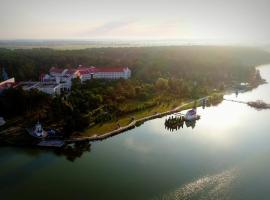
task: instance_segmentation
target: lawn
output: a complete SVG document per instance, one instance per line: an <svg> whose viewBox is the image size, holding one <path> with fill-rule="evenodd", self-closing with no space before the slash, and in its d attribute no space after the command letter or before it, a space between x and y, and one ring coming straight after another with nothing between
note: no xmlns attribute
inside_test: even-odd
<svg viewBox="0 0 270 200"><path fill-rule="evenodd" d="M178 106L182 104L181 102L183 101L179 100L174 100L169 103L163 103L155 107L147 109L143 111L140 111L135 113L129 114L120 118L117 120L107 122L103 124L98 124L84 131L81 135L89 137L89 136L100 135L114 130L118 128L119 126L117 125L120 125L122 127L127 125L131 122L133 117L136 120L159 113L165 112L173 109Z"/></svg>

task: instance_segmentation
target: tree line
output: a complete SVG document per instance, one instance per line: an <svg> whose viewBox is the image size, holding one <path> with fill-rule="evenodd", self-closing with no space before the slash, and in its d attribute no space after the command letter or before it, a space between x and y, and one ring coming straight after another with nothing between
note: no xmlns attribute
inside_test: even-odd
<svg viewBox="0 0 270 200"><path fill-rule="evenodd" d="M122 116L150 108L172 99L193 99L210 94L213 90L222 91L227 87L237 82L254 82L261 77L254 66L269 62L269 54L263 51L249 48L223 47L195 47L152 47L130 48L106 48L64 51L48 49L14 50L0 49L0 63L6 70L10 76L14 76L18 80L37 80L40 73L47 73L51 66L72 67L80 64L100 66L128 66L132 71L132 78L128 80L91 80L81 83L79 79L74 79L70 93L64 93L53 98L36 90L24 91L20 89L5 90L0 96L0 114L7 118L12 118L16 116L32 113L35 121L38 116L48 123L58 123L68 133L88 127L93 125L120 118Z"/></svg>

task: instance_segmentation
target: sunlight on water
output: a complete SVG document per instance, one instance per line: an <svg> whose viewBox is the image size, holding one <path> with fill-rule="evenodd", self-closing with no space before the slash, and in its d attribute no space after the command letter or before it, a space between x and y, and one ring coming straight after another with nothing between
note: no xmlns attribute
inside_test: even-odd
<svg viewBox="0 0 270 200"><path fill-rule="evenodd" d="M230 199L230 187L231 183L235 180L237 172L236 168L235 169L228 170L221 172L221 173L209 176L205 176L185 185L178 188L172 191L162 195L159 197L152 199L155 200L190 200L199 198L200 199L210 200L219 199L221 200Z"/></svg>
<svg viewBox="0 0 270 200"><path fill-rule="evenodd" d="M143 199L160 200L212 200L240 200L269 199L270 170L270 128L269 124L270 110L263 110L259 111L246 105L228 101L224 101L215 107L198 108L198 112L201 116L200 120L196 121L195 126L185 126L173 131L165 128L165 121L168 116L148 121L136 128L103 141L91 143L91 151L85 150L70 154L59 154L59 152L46 151L37 149L0 148L0 195L2 199L77 199L118 199L139 200ZM270 84L264 84L251 91L240 93L237 98L235 94L225 96L244 101L252 101L260 99L270 103ZM270 65L260 67L262 77L270 81Z"/></svg>

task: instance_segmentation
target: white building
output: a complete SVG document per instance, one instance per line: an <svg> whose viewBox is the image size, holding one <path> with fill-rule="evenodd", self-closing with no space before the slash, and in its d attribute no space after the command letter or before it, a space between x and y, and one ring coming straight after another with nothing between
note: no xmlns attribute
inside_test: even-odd
<svg viewBox="0 0 270 200"><path fill-rule="evenodd" d="M92 67L94 66L87 67L79 66L79 68L75 69L63 69L52 67L50 70L49 74L43 75L41 77L41 81L44 82L54 82L64 84L62 85L66 87L65 89L69 90L71 87L72 83L72 79L77 77L81 79L82 82L92 79L121 79L119 78L129 79L131 76L131 70L127 67Z"/></svg>
<svg viewBox="0 0 270 200"><path fill-rule="evenodd" d="M93 77L95 78L102 79L118 79L122 78L125 79L129 79L131 76L131 70L129 68L125 67L117 67L111 68L103 67L101 68L96 68L96 72L95 72Z"/></svg>
<svg viewBox="0 0 270 200"><path fill-rule="evenodd" d="M50 95L61 94L61 89L63 88L62 84L52 83L48 83L40 82L35 88L42 92L46 93Z"/></svg>
<svg viewBox="0 0 270 200"><path fill-rule="evenodd" d="M32 82L28 81L30 82L21 82L15 87L22 87L22 89L28 91L32 89L36 89L40 91L48 94L51 95L61 94L62 85L60 84L55 83L51 82Z"/></svg>
<svg viewBox="0 0 270 200"><path fill-rule="evenodd" d="M51 95L59 94L63 91L70 91L72 84L72 79L79 78L83 82L87 80L94 79L121 79L119 78L128 79L131 77L131 70L126 67L92 67L94 66L86 67L80 66L76 69L62 69L54 67L50 68L49 74L40 75L41 82L22 82L21 85L25 90L36 89Z"/></svg>
<svg viewBox="0 0 270 200"><path fill-rule="evenodd" d="M87 67L85 68L79 67L76 73L79 78L83 81L93 79L118 79L122 78L125 79L129 79L131 76L131 71L129 68L125 67Z"/></svg>

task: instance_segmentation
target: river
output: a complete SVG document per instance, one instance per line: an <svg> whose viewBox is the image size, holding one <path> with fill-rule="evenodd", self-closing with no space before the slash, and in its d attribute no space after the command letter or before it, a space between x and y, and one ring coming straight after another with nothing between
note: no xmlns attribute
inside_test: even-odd
<svg viewBox="0 0 270 200"><path fill-rule="evenodd" d="M139 127L100 142L93 142L90 147L86 145L81 147L76 151L70 149L64 154L60 152L35 149L29 149L9 147L0 147L0 199L7 199L91 199L95 200L104 199L130 200L141 199L157 200L162 199L231 199L235 200L264 199L270 198L270 116L270 110L259 111L244 104L224 101L217 106L197 109L201 117L194 127L185 127L172 132L164 127L165 120L168 116L147 122ZM244 101L262 99L270 104L270 84L264 84L251 91L243 93L226 95L226 99L236 99ZM270 82L270 65L260 66L261 76Z"/></svg>

